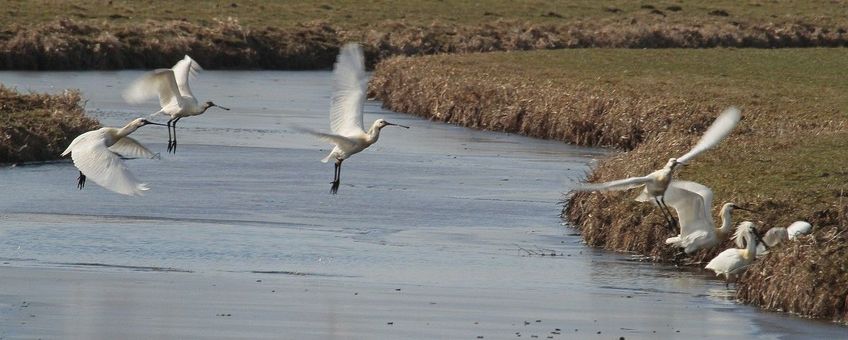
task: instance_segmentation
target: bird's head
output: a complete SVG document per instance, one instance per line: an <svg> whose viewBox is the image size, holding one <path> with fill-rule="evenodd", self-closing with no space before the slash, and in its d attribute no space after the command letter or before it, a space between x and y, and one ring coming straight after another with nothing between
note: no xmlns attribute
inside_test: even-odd
<svg viewBox="0 0 848 340"><path fill-rule="evenodd" d="M386 126L397 126L409 129L409 127L407 126L391 123L383 119L379 119L374 122L374 126L379 129L381 129Z"/></svg>
<svg viewBox="0 0 848 340"><path fill-rule="evenodd" d="M129 125L137 129L143 126L148 125L156 125L165 126L167 125L163 124L151 122L144 118L138 118L134 120L129 124Z"/></svg>
<svg viewBox="0 0 848 340"><path fill-rule="evenodd" d="M670 158L665 166L665 167L669 169L674 170L675 167L679 165L685 165L677 160L676 158Z"/></svg>
<svg viewBox="0 0 848 340"><path fill-rule="evenodd" d="M211 107L217 107L221 109L229 111L231 109L224 107L220 106L211 101L206 101L203 105L203 111Z"/></svg>

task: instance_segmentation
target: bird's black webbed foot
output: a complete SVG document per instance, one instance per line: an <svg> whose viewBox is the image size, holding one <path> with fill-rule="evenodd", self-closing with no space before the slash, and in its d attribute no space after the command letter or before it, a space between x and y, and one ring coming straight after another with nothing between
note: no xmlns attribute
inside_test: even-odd
<svg viewBox="0 0 848 340"><path fill-rule="evenodd" d="M169 141L168 147L167 149L168 153L171 153L176 154L177 142L176 140L171 140L173 141Z"/></svg>
<svg viewBox="0 0 848 340"><path fill-rule="evenodd" d="M334 195L337 194L337 193L340 183L339 179L332 182L332 183L330 192Z"/></svg>
<svg viewBox="0 0 848 340"><path fill-rule="evenodd" d="M77 185L79 190L82 190L84 187L86 179L86 177L81 171L79 174L78 181L78 185Z"/></svg>

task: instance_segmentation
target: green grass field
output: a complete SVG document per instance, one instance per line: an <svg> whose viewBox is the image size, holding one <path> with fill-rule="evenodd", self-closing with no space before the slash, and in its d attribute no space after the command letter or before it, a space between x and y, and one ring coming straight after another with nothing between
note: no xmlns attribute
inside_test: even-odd
<svg viewBox="0 0 848 340"><path fill-rule="evenodd" d="M563 23L568 21L650 17L661 17L668 22L690 22L694 20L752 22L809 22L823 24L838 24L848 22L848 7L841 1L771 1L761 0L739 1L720 0L658 1L630 1L620 0L608 1L575 0L569 1L545 0L519 1L491 0L486 1L456 0L391 1L385 0L298 1L294 0L265 1L245 0L213 1L166 1L160 0L142 1L70 0L66 1L44 0L5 0L0 16L0 22L5 24L38 24L62 17L99 22L106 21L119 24L153 20L185 20L202 24L217 19L236 18L244 25L284 27L311 20L325 20L342 27L353 29L367 27L389 20L402 20L414 24L428 24L434 21L462 24L479 24L501 19L512 19L542 23ZM728 16L714 15L724 10Z"/></svg>

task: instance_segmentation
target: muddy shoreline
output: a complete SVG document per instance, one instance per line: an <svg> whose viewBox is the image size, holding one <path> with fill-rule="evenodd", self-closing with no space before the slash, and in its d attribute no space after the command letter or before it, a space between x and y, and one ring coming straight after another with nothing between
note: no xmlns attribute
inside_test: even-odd
<svg viewBox="0 0 848 340"><path fill-rule="evenodd" d="M754 22L698 19L683 24L649 17L624 17L591 21L576 21L560 24L534 23L500 19L481 25L466 25L433 21L430 25L412 24L402 20L380 22L366 28L354 29L343 28L326 21L309 21L289 27L247 27L230 18L202 25L186 21L150 21L121 25L64 18L43 24L31 25L12 24L0 29L0 70L85 70L146 69L169 66L187 53L208 69L276 69L295 70L331 68L340 45L346 41L362 41L371 65L390 56L573 48L689 48L731 47L748 48L825 47L848 46L848 34L843 27L797 22Z"/></svg>
<svg viewBox="0 0 848 340"><path fill-rule="evenodd" d="M683 97L648 95L632 89L585 85L577 81L557 84L527 77L503 75L473 62L465 62L459 67L434 57L418 58L400 58L388 59L377 66L370 90L372 96L382 101L388 109L473 128L522 134L533 137L558 140L579 145L612 147L626 151L600 161L587 180L603 181L646 173L661 166L667 158L689 149L721 108L721 101L701 101ZM755 217L765 225L786 225L794 219L805 219L817 226L813 235L780 250L755 263L738 284L737 299L766 309L848 323L848 293L845 260L848 256L845 232L845 208L841 200L804 206L790 197L745 197L746 204L761 212ZM578 229L587 245L616 251L640 254L659 262L671 262L677 250L662 243L670 234L652 207L632 202L633 193L620 192L607 194L577 193L566 195L562 218ZM753 118L751 124L759 128L742 125L740 132L727 142L760 149L774 131L768 119ZM721 251L732 246L728 239L719 246L698 252L686 260L686 264L700 267ZM793 128L799 132L820 131L823 136L837 134L840 128L797 123ZM720 186L715 190L732 200L740 199L740 194ZM753 111L772 110L766 105Z"/></svg>

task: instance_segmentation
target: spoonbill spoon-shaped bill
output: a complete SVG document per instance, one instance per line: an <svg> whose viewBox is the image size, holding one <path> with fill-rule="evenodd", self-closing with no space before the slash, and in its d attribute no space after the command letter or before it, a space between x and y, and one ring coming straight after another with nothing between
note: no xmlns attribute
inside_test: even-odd
<svg viewBox="0 0 848 340"><path fill-rule="evenodd" d="M106 127L84 133L75 138L62 154L64 156L70 153L74 163L80 173L78 180L78 188L83 189L87 177L99 185L109 190L126 195L140 195L149 188L144 183L140 183L128 169L122 157L135 157L154 158L155 154L137 141L127 136L142 126L150 124L165 126L164 124L153 123L139 117L122 128Z"/></svg>
<svg viewBox="0 0 848 340"><path fill-rule="evenodd" d="M721 226L717 228L711 214L713 194L710 188L696 182L676 180L672 180L665 194L665 202L677 212L680 229L679 235L666 239L664 243L682 247L685 253L690 254L698 250L716 245L720 240L729 235L732 228L732 210L737 209L750 211L731 202L725 203L720 210Z"/></svg>
<svg viewBox="0 0 848 340"><path fill-rule="evenodd" d="M745 246L741 249L737 248L730 248L720 253L707 264L705 268L714 271L718 277L724 276L726 283L734 281L756 258L758 238L756 232L756 228L755 224L749 221L744 221L739 224L734 235L734 239Z"/></svg>
<svg viewBox="0 0 848 340"><path fill-rule="evenodd" d="M374 121L368 131L364 131L363 114L363 108L366 97L368 77L365 71L363 52L357 43L348 43L341 48L333 71L335 79L330 111L330 134L302 127L296 128L311 134L335 146L332 150L322 161L326 163L331 160L335 160L335 168L334 177L331 187L331 193L336 194L340 184L340 175L342 162L351 156L362 151L377 142L382 128L388 126L410 127L388 122L382 118Z"/></svg>
<svg viewBox="0 0 848 340"><path fill-rule="evenodd" d="M766 255L768 253L769 249L778 245L787 240L794 240L799 236L808 234L812 231L812 226L809 222L803 221L795 221L787 227L774 227L768 230L757 245L757 255L758 257ZM737 239L736 243L738 247L741 247L741 241Z"/></svg>
<svg viewBox="0 0 848 340"><path fill-rule="evenodd" d="M167 152L176 152L177 143L176 134L176 124L181 118L203 114L209 107L216 107L226 110L231 110L218 105L210 101L200 104L192 92L189 85L189 78L196 77L197 73L202 69L199 64L187 55L171 69L158 69L141 76L128 87L123 94L125 100L130 103L139 103L151 98L158 96L161 109L150 116L164 114L171 116L167 123L169 136Z"/></svg>
<svg viewBox="0 0 848 340"><path fill-rule="evenodd" d="M672 178L672 174L675 168L681 164L685 165L695 157L715 146L731 132L741 118L741 111L735 107L730 107L722 112L719 116L707 130L695 146L684 155L677 158L670 158L663 168L641 177L634 177L602 183L586 183L574 190L581 191L611 191L626 190L639 187L645 188L636 200L642 202L652 200L660 209L669 226L673 230L677 223L664 199L664 195Z"/></svg>

